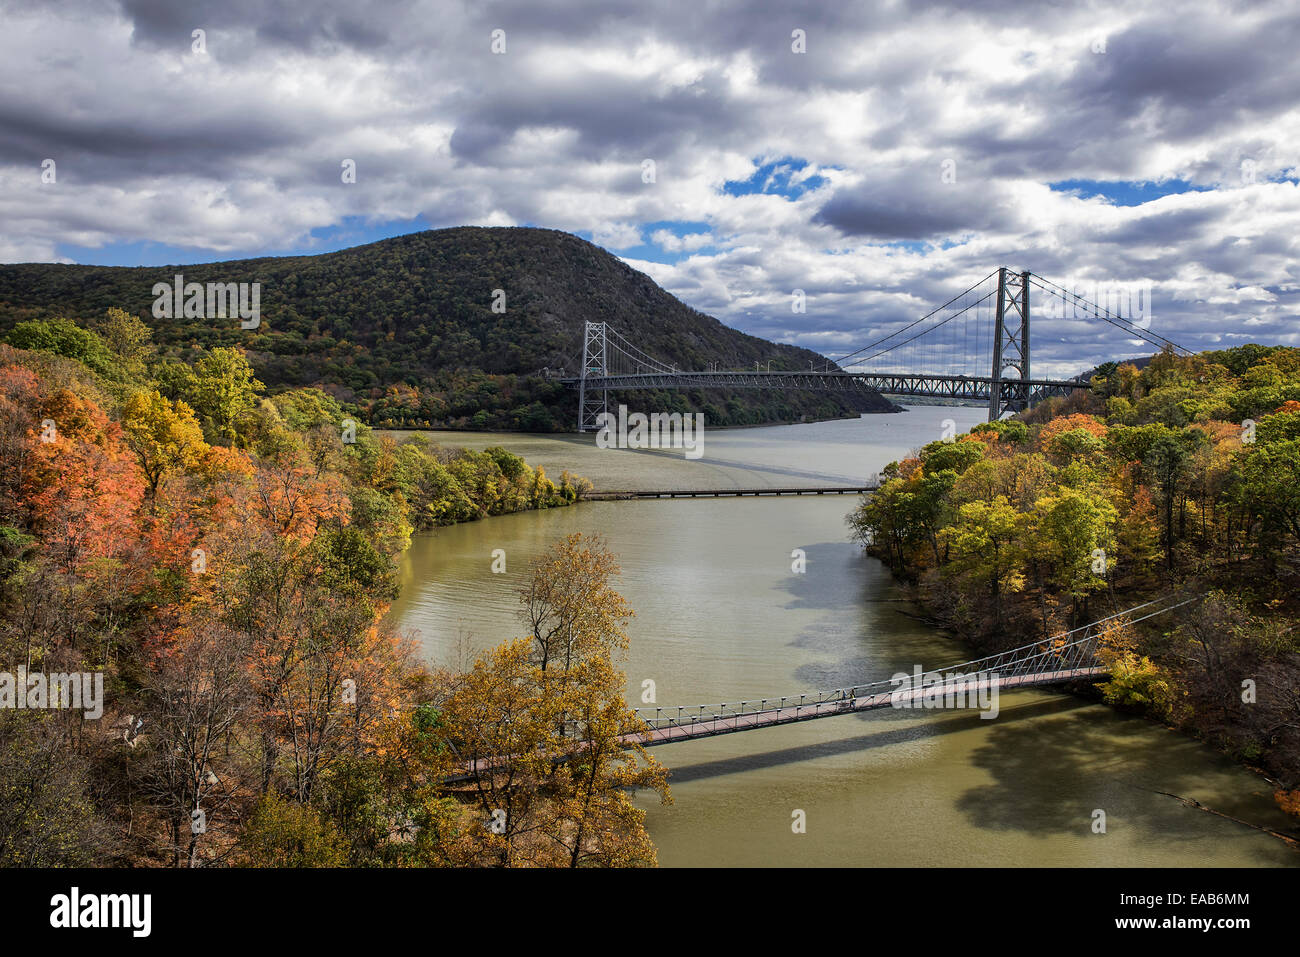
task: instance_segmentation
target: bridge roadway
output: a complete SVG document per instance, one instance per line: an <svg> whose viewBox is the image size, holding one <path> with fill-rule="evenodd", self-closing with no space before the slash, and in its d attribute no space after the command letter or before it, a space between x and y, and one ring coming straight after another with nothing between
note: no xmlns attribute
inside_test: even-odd
<svg viewBox="0 0 1300 957"><path fill-rule="evenodd" d="M1073 390L1089 388L1089 384L1078 380L1036 379L1025 380L963 375L838 371L717 371L650 372L621 374L589 374L584 378L562 378L560 382L573 388L585 387L587 391L698 388L745 388L834 391L851 391L865 389L886 395L938 397L979 401L987 400L994 389L1001 391L1017 388L1028 391L1030 398L1035 400Z"/></svg>

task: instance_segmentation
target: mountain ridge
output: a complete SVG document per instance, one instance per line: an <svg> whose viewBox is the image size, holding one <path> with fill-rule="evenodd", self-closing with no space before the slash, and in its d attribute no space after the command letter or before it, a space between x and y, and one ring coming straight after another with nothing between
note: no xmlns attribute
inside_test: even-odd
<svg viewBox="0 0 1300 957"><path fill-rule="evenodd" d="M241 346L270 390L316 386L357 407L374 423L416 427L491 428L555 431L571 429L576 398L553 377L578 372L584 322L604 319L654 357L682 368L749 368L756 362L793 372L826 359L812 351L749 336L678 300L648 276L578 236L540 227L462 227L412 233L326 253L147 267L31 263L0 265L0 330L22 320L60 315L80 321L92 320L114 305L136 314L149 323L162 350L184 362L215 346ZM738 425L828 417L898 408L882 397L744 390L731 392L636 392L633 402L649 411L703 411L714 425ZM189 282L260 282L262 320L257 329L239 329L239 321L153 317L153 285L172 282L178 272ZM504 312L491 311L504 295Z"/></svg>

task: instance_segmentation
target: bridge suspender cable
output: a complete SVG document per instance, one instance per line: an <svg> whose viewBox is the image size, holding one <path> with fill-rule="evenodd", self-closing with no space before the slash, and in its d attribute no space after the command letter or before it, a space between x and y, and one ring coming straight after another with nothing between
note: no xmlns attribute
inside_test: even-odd
<svg viewBox="0 0 1300 957"><path fill-rule="evenodd" d="M949 316L927 329L921 331L906 339L863 359L857 360L852 366L860 365L882 355L887 354L924 336L943 326L958 316L963 315L969 310L976 307L993 297L997 292L991 292L967 305L960 311ZM837 365L843 362L847 356L835 361Z"/></svg>
<svg viewBox="0 0 1300 957"><path fill-rule="evenodd" d="M906 331L916 325L928 319L959 300L998 274L996 270L974 284L966 290L930 312L898 330L838 359L832 361L837 365L847 359L873 348Z"/></svg>

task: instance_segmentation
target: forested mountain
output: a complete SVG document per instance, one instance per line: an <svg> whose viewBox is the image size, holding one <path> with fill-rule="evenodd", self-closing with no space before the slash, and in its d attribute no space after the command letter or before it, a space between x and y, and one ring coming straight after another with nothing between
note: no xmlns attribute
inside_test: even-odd
<svg viewBox="0 0 1300 957"><path fill-rule="evenodd" d="M743 334L687 306L607 252L573 235L547 229L462 227L407 235L332 253L181 266L129 268L47 264L0 265L0 332L23 320L63 316L85 325L117 306L146 320L161 351L188 363L217 345L241 347L269 391L316 386L357 407L376 425L552 430L572 428L574 394L553 380L561 372L577 374L586 320L607 320L651 355L682 368L752 368L757 361L778 369L803 370L818 354ZM751 391L738 393L638 393L630 403L641 409L703 410L710 425L745 424L892 409L883 398ZM237 319L154 318L154 283L170 283L179 272L186 282L261 283L261 322L257 329L242 329ZM492 311L496 289L504 293L505 312Z"/></svg>

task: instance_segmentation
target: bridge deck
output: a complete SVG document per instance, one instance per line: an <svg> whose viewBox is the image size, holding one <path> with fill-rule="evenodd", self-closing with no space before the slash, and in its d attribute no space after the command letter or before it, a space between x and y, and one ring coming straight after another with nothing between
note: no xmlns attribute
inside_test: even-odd
<svg viewBox="0 0 1300 957"><path fill-rule="evenodd" d="M609 500L720 497L844 494L860 494L878 490L878 485L858 486L824 486L696 489L607 491L587 493L584 500Z"/></svg>
<svg viewBox="0 0 1300 957"><path fill-rule="evenodd" d="M645 747L750 730L795 722L891 707L897 702L906 706L928 695L941 694L963 687L971 694L979 690L1006 689L1061 682L1107 674L1104 668L1087 667L1009 677L988 678L940 684L919 688L874 694L855 699L804 704L772 709L717 716L706 715L698 720L688 715L662 727L655 727L644 733L625 736L622 740L628 743L638 742Z"/></svg>

